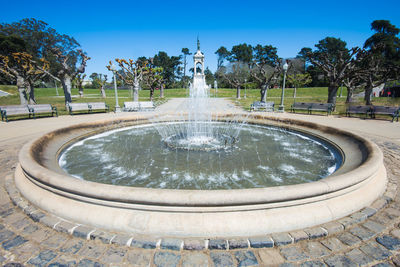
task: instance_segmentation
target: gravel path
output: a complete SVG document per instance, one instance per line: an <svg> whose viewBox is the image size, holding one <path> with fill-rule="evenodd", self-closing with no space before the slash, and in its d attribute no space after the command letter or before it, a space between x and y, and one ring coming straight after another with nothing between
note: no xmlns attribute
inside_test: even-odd
<svg viewBox="0 0 400 267"><path fill-rule="evenodd" d="M0 90L0 97L5 96L11 95L10 94L4 91Z"/></svg>

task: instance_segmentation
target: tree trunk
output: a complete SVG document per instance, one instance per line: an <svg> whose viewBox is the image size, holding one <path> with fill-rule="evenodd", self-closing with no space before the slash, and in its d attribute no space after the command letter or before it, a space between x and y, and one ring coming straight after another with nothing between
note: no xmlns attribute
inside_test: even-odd
<svg viewBox="0 0 400 267"><path fill-rule="evenodd" d="M102 98L106 98L106 94L104 89L104 85L101 85L101 92Z"/></svg>
<svg viewBox="0 0 400 267"><path fill-rule="evenodd" d="M295 99L296 98L297 88L295 85L294 89L293 98Z"/></svg>
<svg viewBox="0 0 400 267"><path fill-rule="evenodd" d="M130 87L133 93L133 100L134 102L138 102L139 100L139 84L135 82L133 88L131 85Z"/></svg>
<svg viewBox="0 0 400 267"><path fill-rule="evenodd" d="M150 87L150 101L153 101L154 89L153 87Z"/></svg>
<svg viewBox="0 0 400 267"><path fill-rule="evenodd" d="M17 87L19 92L20 100L20 104L22 105L26 105L27 103L27 97L25 89L25 79L19 76L17 78Z"/></svg>
<svg viewBox="0 0 400 267"><path fill-rule="evenodd" d="M268 85L264 84L266 85L262 85L261 88L260 92L261 96L261 102L266 102L268 90Z"/></svg>
<svg viewBox="0 0 400 267"><path fill-rule="evenodd" d="M237 86L236 98L238 99L242 98L240 96L240 86L241 85Z"/></svg>
<svg viewBox="0 0 400 267"><path fill-rule="evenodd" d="M328 103L333 103L331 104L336 105L336 101L337 93L339 87L338 85L334 83L330 83L329 87L328 88Z"/></svg>
<svg viewBox="0 0 400 267"><path fill-rule="evenodd" d="M84 95L83 92L83 88L81 84L79 86L79 95L81 99Z"/></svg>
<svg viewBox="0 0 400 267"><path fill-rule="evenodd" d="M184 55L184 70L183 81L185 79L186 75L186 66L187 64L186 59L186 55Z"/></svg>
<svg viewBox="0 0 400 267"><path fill-rule="evenodd" d="M164 98L164 84L161 84L160 89L160 98Z"/></svg>
<svg viewBox="0 0 400 267"><path fill-rule="evenodd" d="M373 86L372 82L368 82L365 88L365 94L364 98L366 103L366 105L370 105L372 104L371 99L371 94L373 90Z"/></svg>
<svg viewBox="0 0 400 267"><path fill-rule="evenodd" d="M348 103L352 102L352 98L354 90L353 87L347 86L347 92L346 103Z"/></svg>
<svg viewBox="0 0 400 267"><path fill-rule="evenodd" d="M36 104L36 102L34 92L34 85L30 82L28 82L28 86L29 90L28 91L28 95L29 99L28 100L29 104Z"/></svg>
<svg viewBox="0 0 400 267"><path fill-rule="evenodd" d="M72 80L70 76L68 75L64 75L66 76L62 77L61 81L64 92L65 98L65 104L73 102L72 101L71 92L72 84Z"/></svg>

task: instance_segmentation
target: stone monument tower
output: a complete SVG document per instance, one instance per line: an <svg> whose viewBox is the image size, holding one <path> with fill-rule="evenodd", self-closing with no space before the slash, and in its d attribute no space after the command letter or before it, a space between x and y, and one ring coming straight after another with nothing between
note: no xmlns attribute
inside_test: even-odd
<svg viewBox="0 0 400 267"><path fill-rule="evenodd" d="M204 55L200 50L200 42L198 38L197 39L197 51L194 55L194 70L193 81L193 85L195 88L199 86L203 86L207 87L206 84L205 80L204 67ZM200 67L200 71L199 73L197 69L198 65L202 65Z"/></svg>

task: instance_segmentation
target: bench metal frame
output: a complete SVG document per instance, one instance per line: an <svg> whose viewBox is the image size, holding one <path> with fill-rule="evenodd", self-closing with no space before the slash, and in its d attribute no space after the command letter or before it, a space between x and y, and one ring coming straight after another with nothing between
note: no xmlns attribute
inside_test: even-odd
<svg viewBox="0 0 400 267"><path fill-rule="evenodd" d="M312 114L312 111L316 111L325 112L327 113L327 116L331 114L333 109L333 104L331 103L311 103L311 105L309 109L309 114Z"/></svg>
<svg viewBox="0 0 400 267"><path fill-rule="evenodd" d="M312 115L312 111L316 111L325 112L327 113L327 116L331 114L334 106L333 105L332 103L316 103L300 102L296 102L292 104L291 108L291 112L295 113L295 110L305 110L308 112L306 113Z"/></svg>
<svg viewBox="0 0 400 267"><path fill-rule="evenodd" d="M367 118L369 114L371 117L372 113L372 110L370 106L364 106L360 105L358 106L349 106L346 110L346 116L349 117L350 117L350 114L361 114L365 115L365 118Z"/></svg>
<svg viewBox="0 0 400 267"><path fill-rule="evenodd" d="M89 103L68 103L67 105L69 112L70 115L73 115L73 112L78 111L87 111L87 113L90 113L90 108L88 104Z"/></svg>
<svg viewBox="0 0 400 267"><path fill-rule="evenodd" d="M89 109L90 107L89 113L92 113L93 111L104 110L104 112L109 112L109 106L104 102L90 102L88 103Z"/></svg>
<svg viewBox="0 0 400 267"><path fill-rule="evenodd" d="M21 116L28 115L28 116L30 119L33 114L32 115L32 110L27 106L29 105L12 105L8 106L2 106L0 109L1 116L3 121L9 122L9 117L12 116ZM25 112L18 113L14 113L11 111L16 109L26 109ZM7 110L9 110L9 112L7 115Z"/></svg>
<svg viewBox="0 0 400 267"><path fill-rule="evenodd" d="M388 115L392 117L391 123L392 122L394 122L395 118L398 123L399 116L399 112L400 108L399 107L385 106L372 106L372 110L371 117L375 119L377 114L380 115Z"/></svg>
<svg viewBox="0 0 400 267"><path fill-rule="evenodd" d="M300 102L296 102L291 105L291 112L295 113L295 110L306 110L308 115L309 113L310 115L310 108L312 103Z"/></svg>
<svg viewBox="0 0 400 267"><path fill-rule="evenodd" d="M124 111L143 111L154 110L155 108L155 106L153 102L151 101L138 102L134 101L129 101L131 102L124 102L123 112Z"/></svg>
<svg viewBox="0 0 400 267"><path fill-rule="evenodd" d="M28 107L31 111L34 119L36 119L36 115L39 114L41 114L50 113L52 117L53 116L56 115L58 118L58 111L56 107L51 105L52 104L40 104L36 105L28 105ZM39 108L37 111L36 108ZM43 108L47 108L48 109L43 109Z"/></svg>

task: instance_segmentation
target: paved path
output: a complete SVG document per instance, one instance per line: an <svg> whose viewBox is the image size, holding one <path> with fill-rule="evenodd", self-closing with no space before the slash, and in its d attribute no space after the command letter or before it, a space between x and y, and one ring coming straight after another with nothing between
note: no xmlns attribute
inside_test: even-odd
<svg viewBox="0 0 400 267"><path fill-rule="evenodd" d="M313 228L261 237L257 239L232 239L228 240L214 239L202 243L196 240L161 239L155 243L156 248L130 243L130 246L123 245L128 242L115 236L108 239L104 236L91 234L85 235L76 230L71 234L54 230L48 227L35 211L29 212L30 208L25 206L25 212L13 205L7 192L6 187L15 200L17 193L13 188L12 176L17 162L17 154L22 145L28 141L54 129L82 122L89 122L111 118L135 117L135 113L110 113L27 120L14 121L0 124L0 263L18 267L17 263L27 266L213 266L387 266L400 265L400 198L397 188L400 172L400 123L391 123L387 120L364 120L356 118L343 118L332 116L305 115L281 113L269 113L272 117L298 119L320 123L352 131L369 138L378 144L384 152L389 180L388 189L384 196L376 201L368 208L337 221ZM156 109L155 113L161 114L178 109L186 99L173 99ZM242 112L229 102L222 99L214 99L215 110L234 111ZM86 240L83 236L95 240ZM62 230L60 225L54 227Z"/></svg>
<svg viewBox="0 0 400 267"><path fill-rule="evenodd" d="M4 91L0 90L0 97L5 96L11 95L10 94Z"/></svg>

